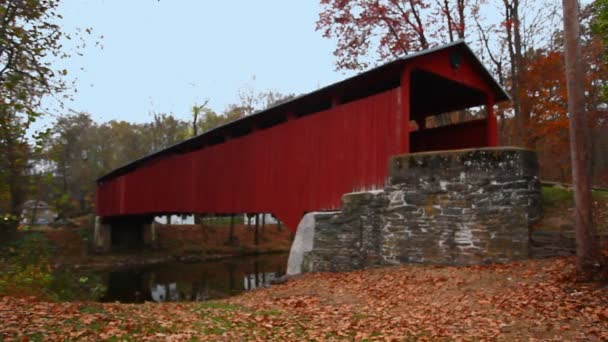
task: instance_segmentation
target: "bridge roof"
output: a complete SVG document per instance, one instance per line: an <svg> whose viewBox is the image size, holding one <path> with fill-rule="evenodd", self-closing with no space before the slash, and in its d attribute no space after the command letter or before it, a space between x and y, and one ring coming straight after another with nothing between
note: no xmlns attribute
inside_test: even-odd
<svg viewBox="0 0 608 342"><path fill-rule="evenodd" d="M493 77L465 42L461 40L452 43L410 54L346 79L284 102L279 103L248 116L233 121L159 151L150 154L113 170L97 179L97 182L104 182L135 169L149 161L163 156L184 153L208 146L223 142L226 137L236 137L245 135L251 132L252 127L265 128L285 121L289 112L297 117L331 108L331 100L336 96L346 96L355 99L367 96L399 86L400 72L407 63L413 60L450 49L455 49L469 56L471 61L492 90L496 102L510 100L509 96Z"/></svg>

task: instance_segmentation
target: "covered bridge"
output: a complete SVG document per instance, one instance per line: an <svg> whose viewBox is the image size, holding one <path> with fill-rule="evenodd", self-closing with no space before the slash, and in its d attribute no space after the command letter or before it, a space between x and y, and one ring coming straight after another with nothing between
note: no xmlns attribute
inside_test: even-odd
<svg viewBox="0 0 608 342"><path fill-rule="evenodd" d="M383 187L388 173L389 156L413 152L497 146L497 124L493 109L495 102L507 100L508 96L463 41L406 56L342 81L235 121L116 169L97 180L96 213L104 222L117 222L135 217L149 218L155 215L186 213L230 214L235 213L272 213L294 231L305 212L336 209L341 205L341 196L346 193ZM429 129L425 128L426 117L476 106L485 106L486 116L477 120Z"/></svg>

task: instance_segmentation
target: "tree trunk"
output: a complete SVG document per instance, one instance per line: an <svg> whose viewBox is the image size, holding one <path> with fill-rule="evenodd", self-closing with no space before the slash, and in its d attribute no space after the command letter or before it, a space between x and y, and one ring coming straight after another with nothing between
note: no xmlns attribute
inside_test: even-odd
<svg viewBox="0 0 608 342"><path fill-rule="evenodd" d="M517 145L524 147L527 145L527 135L526 131L527 127L527 121L524 117L521 106L520 90L522 62L523 58L522 54L521 35L521 29L519 17L519 0L515 0L511 3L505 0L504 2L506 11L505 15L505 19L511 22L511 26L507 30L507 42L511 67L510 75L511 81L511 93L516 125L515 133Z"/></svg>
<svg viewBox="0 0 608 342"><path fill-rule="evenodd" d="M196 137L198 132L197 127L198 111L194 111L193 123L192 124L193 133L193 137Z"/></svg>
<svg viewBox="0 0 608 342"><path fill-rule="evenodd" d="M521 96L520 96L522 80L522 71L524 67L522 42L521 33L521 22L519 12L519 0L513 0L513 26L514 30L513 34L515 53L515 58L514 62L517 70L515 79L513 80L513 84L516 85L514 92L517 92L515 98L517 99L518 113L520 125L520 134L521 138L520 143L522 147L529 147L529 132L528 134L529 126L529 118L530 114L528 110L523 109L521 103Z"/></svg>
<svg viewBox="0 0 608 342"><path fill-rule="evenodd" d="M32 212L30 223L31 226L34 226L36 221L36 215L38 214L37 212L39 201L38 197L36 197L36 198Z"/></svg>
<svg viewBox="0 0 608 342"><path fill-rule="evenodd" d="M259 244L259 237L258 233L259 223L259 218L257 214L256 215L255 225L254 238L254 244L257 245Z"/></svg>
<svg viewBox="0 0 608 342"><path fill-rule="evenodd" d="M229 244L233 245L235 241L234 232L234 214L231 214L230 217L230 223L229 240Z"/></svg>
<svg viewBox="0 0 608 342"><path fill-rule="evenodd" d="M600 258L599 247L593 225L590 183L588 130L585 110L584 79L584 72L581 60L579 12L577 0L563 0L564 26L564 40L568 99L568 108L570 115L570 142L572 165L572 170L575 204L577 252L577 272L582 280L589 280L600 265Z"/></svg>

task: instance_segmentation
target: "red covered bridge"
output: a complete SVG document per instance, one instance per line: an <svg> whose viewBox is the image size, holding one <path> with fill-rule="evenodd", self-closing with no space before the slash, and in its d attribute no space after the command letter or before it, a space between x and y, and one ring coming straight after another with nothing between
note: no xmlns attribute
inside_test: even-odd
<svg viewBox="0 0 608 342"><path fill-rule="evenodd" d="M506 94L463 41L410 55L337 83L225 125L119 168L98 179L96 202L97 215L106 221L178 213L272 213L294 231L303 213L338 208L344 193L384 187L388 171L389 156L412 152L493 146L497 145L497 128L493 108L495 102L509 99ZM487 115L483 119L430 129L425 128L426 117L481 105L485 106Z"/></svg>

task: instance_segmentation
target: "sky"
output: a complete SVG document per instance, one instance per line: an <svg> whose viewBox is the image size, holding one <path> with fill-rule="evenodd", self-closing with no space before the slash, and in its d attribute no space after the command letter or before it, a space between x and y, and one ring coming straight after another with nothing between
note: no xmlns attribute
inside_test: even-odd
<svg viewBox="0 0 608 342"><path fill-rule="evenodd" d="M82 55L58 63L69 71L71 77L76 79L74 100L66 104L68 110L89 112L96 121L123 120L134 122L151 121L151 112L173 113L176 117L189 120L191 105L209 100L210 108L221 112L228 104L238 102L238 90L249 86L259 91L271 89L283 93L305 93L348 77L345 73L335 71L333 51L334 42L324 38L314 29L320 8L317 0L297 1L273 0L256 1L149 0L65 0L60 9L63 19L62 25L67 32L89 27L94 30ZM98 40L103 47L95 46Z"/></svg>

